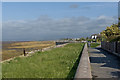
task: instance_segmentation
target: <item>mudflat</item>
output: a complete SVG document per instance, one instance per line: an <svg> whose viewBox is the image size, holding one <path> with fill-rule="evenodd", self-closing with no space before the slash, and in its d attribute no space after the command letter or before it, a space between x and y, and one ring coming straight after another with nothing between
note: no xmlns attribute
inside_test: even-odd
<svg viewBox="0 0 120 80"><path fill-rule="evenodd" d="M2 44L2 61L5 60L6 60L13 57L22 55L23 54L23 50L24 48L26 52L27 52L40 49L51 46L54 46L55 44L55 42L53 41L3 41Z"/></svg>

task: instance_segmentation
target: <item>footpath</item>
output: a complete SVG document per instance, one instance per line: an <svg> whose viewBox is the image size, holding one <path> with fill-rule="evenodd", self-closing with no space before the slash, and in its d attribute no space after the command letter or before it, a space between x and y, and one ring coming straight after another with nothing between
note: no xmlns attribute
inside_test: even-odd
<svg viewBox="0 0 120 80"><path fill-rule="evenodd" d="M98 78L114 78L118 79L119 78L120 80L120 58L106 51L102 50L100 46L96 48L90 48L88 49L90 57L91 71L92 75L94 80Z"/></svg>

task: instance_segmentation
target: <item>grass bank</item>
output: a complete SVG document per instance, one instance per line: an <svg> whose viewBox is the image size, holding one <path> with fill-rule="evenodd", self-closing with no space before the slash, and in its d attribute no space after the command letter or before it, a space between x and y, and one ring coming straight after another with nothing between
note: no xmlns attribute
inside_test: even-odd
<svg viewBox="0 0 120 80"><path fill-rule="evenodd" d="M100 45L100 43L92 43L91 42L90 47L94 48Z"/></svg>
<svg viewBox="0 0 120 80"><path fill-rule="evenodd" d="M83 43L71 43L65 46L60 48L56 48L49 51L41 52L39 52L30 57L16 58L15 60L3 63L2 66L2 77L5 78L70 78L74 77L74 73L75 74L78 62L78 59L84 45Z"/></svg>

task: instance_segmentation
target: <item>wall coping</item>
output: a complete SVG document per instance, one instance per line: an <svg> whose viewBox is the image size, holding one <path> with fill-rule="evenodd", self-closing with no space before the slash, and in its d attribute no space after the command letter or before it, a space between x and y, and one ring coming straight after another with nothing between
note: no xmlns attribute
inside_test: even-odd
<svg viewBox="0 0 120 80"><path fill-rule="evenodd" d="M79 64L77 68L76 74L75 75L74 80L76 80L80 78L85 78L92 79L91 71L91 67L89 57L88 50L87 43L86 43L83 50L80 60Z"/></svg>

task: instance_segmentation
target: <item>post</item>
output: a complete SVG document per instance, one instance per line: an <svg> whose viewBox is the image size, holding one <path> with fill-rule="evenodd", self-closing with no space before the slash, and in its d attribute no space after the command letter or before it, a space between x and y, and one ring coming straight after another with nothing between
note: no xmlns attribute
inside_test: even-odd
<svg viewBox="0 0 120 80"><path fill-rule="evenodd" d="M23 53L25 57L26 55L25 48L23 48Z"/></svg>

